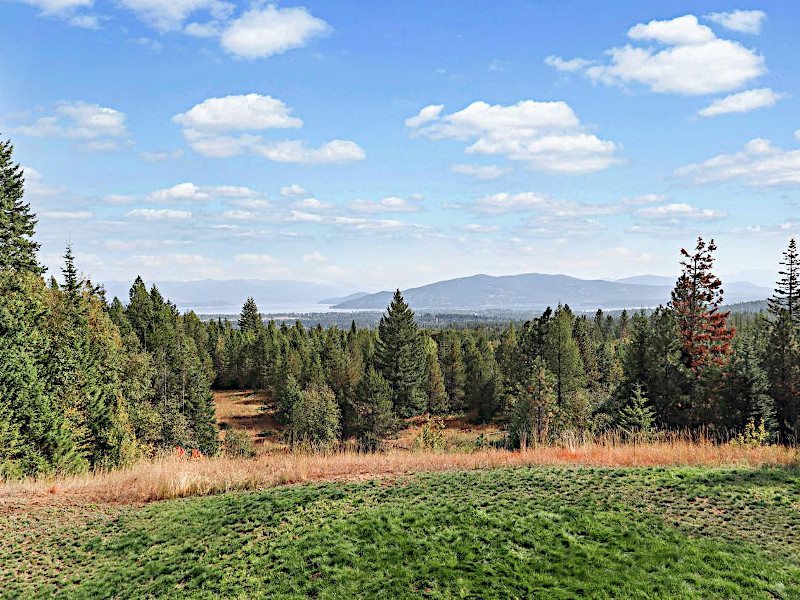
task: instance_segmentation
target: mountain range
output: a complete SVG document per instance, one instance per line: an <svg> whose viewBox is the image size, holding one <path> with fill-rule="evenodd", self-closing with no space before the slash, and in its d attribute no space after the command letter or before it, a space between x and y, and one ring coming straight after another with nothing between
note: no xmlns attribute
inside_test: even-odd
<svg viewBox="0 0 800 600"><path fill-rule="evenodd" d="M561 275L531 273L509 276L477 275L438 282L402 291L404 298L414 310L539 310L562 303L578 310L637 308L654 307L668 302L675 281L671 278L647 275L613 281L603 280L587 280ZM725 302L732 303L763 299L770 295L771 290L746 282L733 282L725 286ZM382 310L391 302L392 292L383 291L342 302L331 307L340 310Z"/></svg>

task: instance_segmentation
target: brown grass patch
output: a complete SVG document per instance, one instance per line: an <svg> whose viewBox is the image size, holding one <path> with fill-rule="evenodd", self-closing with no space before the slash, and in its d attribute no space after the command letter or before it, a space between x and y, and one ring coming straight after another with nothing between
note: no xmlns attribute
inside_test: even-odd
<svg viewBox="0 0 800 600"><path fill-rule="evenodd" d="M286 484L327 481L354 481L383 478L394 478L420 472L463 470L542 465L565 466L590 466L619 468L665 466L743 467L748 468L797 465L798 455L796 450L775 446L747 448L703 442L675 441L645 444L595 443L535 448L515 452L493 449L465 453L411 452L394 449L381 453L366 454L350 451L309 454L278 453L262 455L254 459L234 459L222 457L198 460L184 460L168 457L112 472L99 472L86 475L0 484L0 510L24 507L31 504L66 505L93 503L134 503L189 496L214 494L234 490L256 490Z"/></svg>

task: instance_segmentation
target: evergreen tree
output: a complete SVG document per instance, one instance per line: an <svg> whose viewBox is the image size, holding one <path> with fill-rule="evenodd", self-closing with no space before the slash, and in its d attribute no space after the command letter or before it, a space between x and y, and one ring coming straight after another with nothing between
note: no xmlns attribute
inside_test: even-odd
<svg viewBox="0 0 800 600"><path fill-rule="evenodd" d="M545 442L551 433L551 429L557 409L554 388L554 377L547 369L544 358L538 357L534 360L528 380L519 385L515 393L509 421L509 429L512 445L524 449L530 444Z"/></svg>
<svg viewBox="0 0 800 600"><path fill-rule="evenodd" d="M702 238L698 238L697 246L693 254L682 248L681 253L684 259L681 263L683 270L672 293L671 308L677 318L681 343L681 363L691 374L691 387L688 398L690 415L692 424L706 424L715 410L715 395L721 375L730 360L731 346L734 330L727 327L727 320L730 312L719 312L723 299L722 283L711 271L714 261L713 256L716 246L713 239L707 245Z"/></svg>
<svg viewBox="0 0 800 600"><path fill-rule="evenodd" d="M451 411L458 412L465 410L466 367L464 361L461 341L456 333L448 333L442 337L442 344L440 345L442 373L448 398L448 404Z"/></svg>
<svg viewBox="0 0 800 600"><path fill-rule="evenodd" d="M765 366L769 382L769 394L774 400L779 429L782 440L786 442L795 443L800 439L800 347L797 330L790 319L788 310L781 310L770 325L765 361Z"/></svg>
<svg viewBox="0 0 800 600"><path fill-rule="evenodd" d="M573 315L569 307L559 306L550 323L544 338L544 347L543 352L548 368L553 374L555 378L555 385L556 397L559 408L563 410L568 408L575 400L577 394L584 384L584 377L583 366L578 346L572 335L573 325Z"/></svg>
<svg viewBox="0 0 800 600"><path fill-rule="evenodd" d="M424 389L425 352L413 313L405 302L397 289L385 315L381 318L378 329L378 340L376 350L376 361L392 390L394 410L403 418L423 413L427 404L427 398Z"/></svg>
<svg viewBox="0 0 800 600"><path fill-rule="evenodd" d="M629 403L622 410L619 417L619 425L622 430L629 435L642 434L648 434L652 429L655 417L655 411L647 405L647 398L644 394L641 385L637 385L633 388L633 393Z"/></svg>
<svg viewBox="0 0 800 600"><path fill-rule="evenodd" d="M494 415L499 407L500 394L496 363L492 350L484 336L480 334L476 343L470 338L465 353L466 375L465 387L467 408L474 413L476 419L480 422L488 422Z"/></svg>
<svg viewBox="0 0 800 600"><path fill-rule="evenodd" d="M356 435L365 447L372 449L376 448L382 439L394 432L398 425L397 420L392 411L391 391L388 384L378 371L370 367L355 389L355 395L354 406L356 414Z"/></svg>
<svg viewBox="0 0 800 600"><path fill-rule="evenodd" d="M438 347L434 339L428 337L424 337L425 353L425 390L427 398L427 412L434 414L445 414L448 410L448 400L445 388L444 379L439 362L438 355Z"/></svg>
<svg viewBox="0 0 800 600"><path fill-rule="evenodd" d="M769 382L767 374L762 366L762 361L759 355L759 346L752 335L746 335L740 328L734 342L732 358L723 380L720 408L713 422L714 429L731 431L736 430L741 432L750 421L761 423L762 419L768 431L774 432L777 426L774 401L769 395Z"/></svg>
<svg viewBox="0 0 800 600"><path fill-rule="evenodd" d="M255 332L264 326L258 308L253 297L248 297L242 308L238 322L238 326L241 331L250 331Z"/></svg>
<svg viewBox="0 0 800 600"><path fill-rule="evenodd" d="M9 270L19 273L32 273L40 276L44 271L37 261L36 256L40 246L33 239L36 222L35 215L31 212L29 204L24 202L24 174L22 168L13 161L13 146L10 141L0 142L0 271Z"/></svg>
<svg viewBox="0 0 800 600"><path fill-rule="evenodd" d="M783 254L783 260L779 263L784 269L779 271L780 278L777 283L773 295L768 301L768 309L773 317L778 317L781 311L786 311L790 322L796 326L800 325L800 257L798 253L795 239L791 238L787 249Z"/></svg>

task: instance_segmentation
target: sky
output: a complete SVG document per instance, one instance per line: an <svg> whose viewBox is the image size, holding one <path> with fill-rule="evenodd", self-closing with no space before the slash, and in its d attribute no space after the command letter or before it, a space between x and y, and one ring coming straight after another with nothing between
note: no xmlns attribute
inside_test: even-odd
<svg viewBox="0 0 800 600"><path fill-rule="evenodd" d="M797 66L800 13L793 2L498 1L372 2L327 0L302 4L205 0L0 0L0 139L11 139L26 174L26 197L39 219L40 259L58 275L65 246L72 243L79 268L96 281L227 279L284 279L332 283L352 291L403 288L472 274L561 273L584 278L619 278L641 274L678 275L680 247L692 247L698 235L717 240L717 273L767 285L790 236L800 234L800 71Z"/></svg>

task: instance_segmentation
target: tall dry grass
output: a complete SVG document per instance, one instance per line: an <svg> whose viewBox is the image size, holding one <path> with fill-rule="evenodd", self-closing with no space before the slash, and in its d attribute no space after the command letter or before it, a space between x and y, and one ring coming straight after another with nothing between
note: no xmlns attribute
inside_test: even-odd
<svg viewBox="0 0 800 600"><path fill-rule="evenodd" d="M172 456L138 464L126 469L42 480L0 483L0 506L23 506L28 503L67 504L100 502L117 503L134 503L198 495L214 494L234 490L255 490L286 484L327 481L354 481L379 478L390 478L421 472L485 469L536 465L613 467L617 468L663 466L736 466L749 468L798 465L798 451L780 446L744 447L680 438L637 444L629 443L613 437L586 442L577 437L555 446L530 448L517 452L495 449L458 453L424 451L412 452L395 449L380 453L361 453L350 450L321 453L289 453L265 454L253 459L236 459L221 457L197 460L185 460Z"/></svg>

